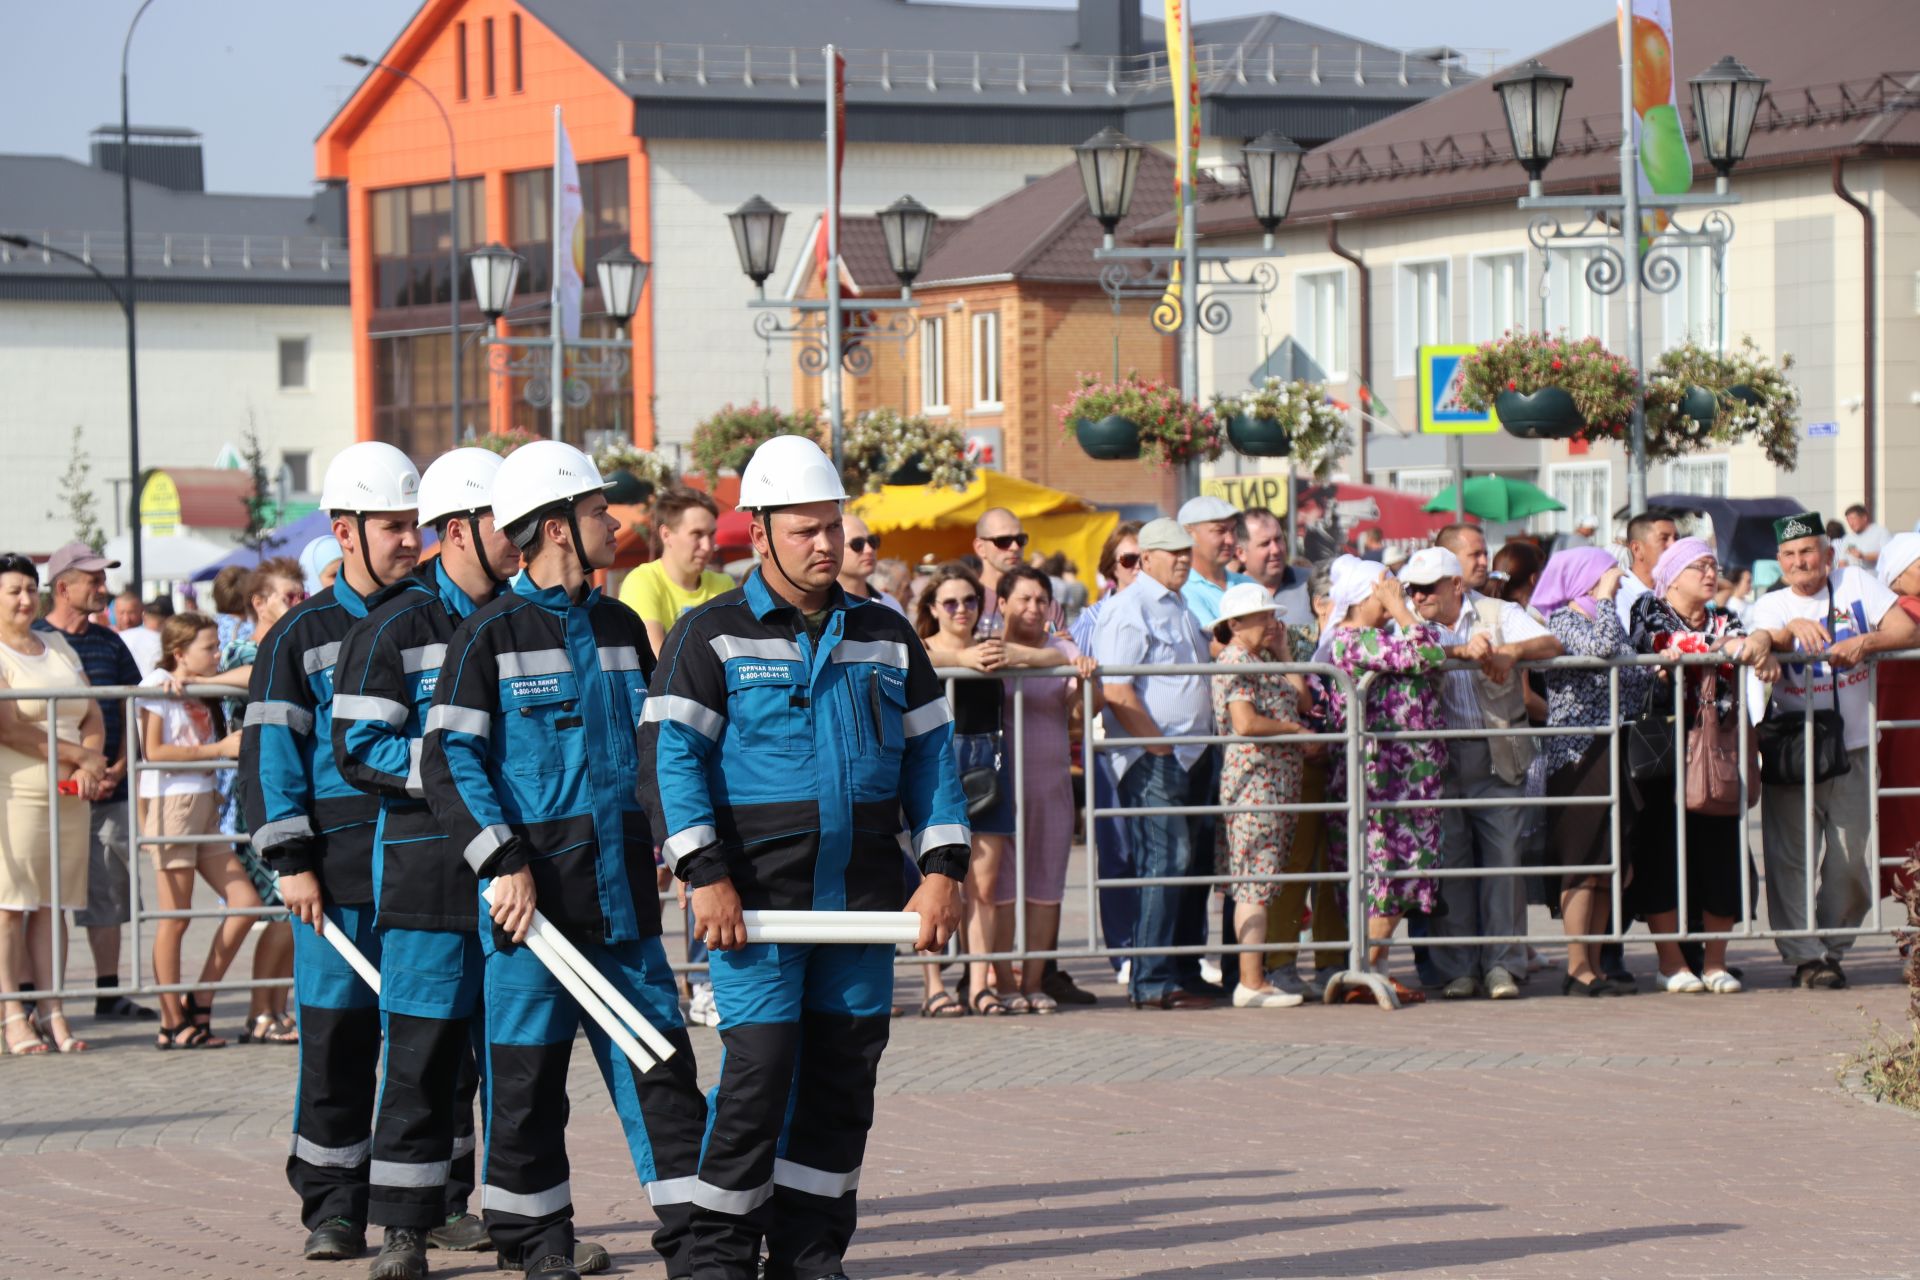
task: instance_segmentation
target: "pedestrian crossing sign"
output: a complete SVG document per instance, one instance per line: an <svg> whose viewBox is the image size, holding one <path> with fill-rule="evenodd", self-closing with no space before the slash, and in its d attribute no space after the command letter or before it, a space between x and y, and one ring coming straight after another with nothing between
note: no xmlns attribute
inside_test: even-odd
<svg viewBox="0 0 1920 1280"><path fill-rule="evenodd" d="M1501 427L1491 405L1486 411L1474 411L1463 405L1460 395L1464 357L1476 350L1472 344L1420 346L1417 352L1419 424L1422 434L1484 434L1497 432Z"/></svg>

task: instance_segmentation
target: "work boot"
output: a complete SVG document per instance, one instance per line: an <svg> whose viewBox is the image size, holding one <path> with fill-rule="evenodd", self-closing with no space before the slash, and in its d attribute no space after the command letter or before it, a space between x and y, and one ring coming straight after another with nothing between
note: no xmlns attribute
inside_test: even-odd
<svg viewBox="0 0 1920 1280"><path fill-rule="evenodd" d="M579 1280L580 1273L569 1259L560 1254L551 1254L543 1257L525 1272L529 1280Z"/></svg>
<svg viewBox="0 0 1920 1280"><path fill-rule="evenodd" d="M426 1233L416 1228L386 1227L383 1245L369 1272L369 1280L425 1280L428 1270L426 1255L427 1244Z"/></svg>
<svg viewBox="0 0 1920 1280"><path fill-rule="evenodd" d="M610 1254L604 1246L592 1242L576 1241L574 1246L572 1269L582 1275L597 1274L607 1271L611 1265ZM523 1271L523 1267L511 1260L504 1254L496 1254L496 1268L505 1271ZM535 1273L529 1272L530 1277Z"/></svg>
<svg viewBox="0 0 1920 1280"><path fill-rule="evenodd" d="M306 1260L342 1260L356 1258L364 1252L366 1246L364 1226L344 1217L334 1217L324 1221L309 1234L303 1247Z"/></svg>
<svg viewBox="0 0 1920 1280"><path fill-rule="evenodd" d="M444 1224L427 1233L428 1247L457 1251L480 1251L492 1248L492 1240L482 1218L472 1212L449 1216Z"/></svg>

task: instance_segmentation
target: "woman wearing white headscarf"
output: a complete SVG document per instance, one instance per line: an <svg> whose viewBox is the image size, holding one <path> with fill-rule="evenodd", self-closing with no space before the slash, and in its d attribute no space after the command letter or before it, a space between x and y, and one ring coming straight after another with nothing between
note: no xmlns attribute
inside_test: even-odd
<svg viewBox="0 0 1920 1280"><path fill-rule="evenodd" d="M1337 621L1321 639L1324 658L1357 682L1372 674L1365 700L1364 727L1370 734L1446 728L1434 672L1445 659L1439 632L1412 612L1399 581L1387 573L1383 564L1342 555L1332 565L1330 598ZM1444 740L1364 738L1362 787L1368 804L1362 856L1366 865L1363 883L1372 969L1385 973L1388 941L1408 910L1432 911L1438 904L1438 881L1418 875L1432 866L1440 843L1440 812L1431 808L1380 809L1375 802L1427 801L1440 798L1447 753ZM1329 870L1342 873L1348 869L1352 840L1346 820L1329 814ZM1342 732L1349 721L1347 699L1338 681L1327 682L1329 732ZM1332 751L1329 800L1344 800L1350 796L1345 751ZM1402 1002L1419 1003L1425 996L1389 978Z"/></svg>
<svg viewBox="0 0 1920 1280"><path fill-rule="evenodd" d="M1888 540L1874 568L1882 583L1895 592L1900 607L1920 622L1920 533L1902 532ZM1890 660L1878 664L1878 713L1881 720L1920 720L1920 661ZM1888 796L1880 800L1881 858L1907 858L1920 849L1920 796ZM1920 787L1920 729L1883 729L1878 755L1882 785L1887 788ZM1898 898L1908 885L1903 867L1882 867L1882 891Z"/></svg>

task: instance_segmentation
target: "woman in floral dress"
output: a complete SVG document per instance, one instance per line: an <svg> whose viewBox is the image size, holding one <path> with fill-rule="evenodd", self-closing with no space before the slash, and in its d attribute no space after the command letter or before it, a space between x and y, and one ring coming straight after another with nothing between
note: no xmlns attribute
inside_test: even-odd
<svg viewBox="0 0 1920 1280"><path fill-rule="evenodd" d="M1214 721L1221 731L1273 741L1231 743L1224 747L1220 793L1222 805L1244 807L1223 816L1217 827L1215 867L1232 876L1269 876L1306 869L1282 864L1283 851L1292 854L1298 814L1246 809L1301 802L1304 754L1298 745L1284 745L1283 735L1303 733L1303 705L1309 700L1304 676L1234 672L1212 678ZM1215 661L1224 666L1292 661L1288 632L1272 594L1255 582L1230 586L1222 599L1213 637L1225 646ZM1270 882L1237 882L1228 886L1236 941L1243 946L1259 945L1266 940L1269 907L1284 886ZM1247 951L1239 955L1240 978L1231 995L1235 1008L1287 1008L1304 1002L1301 994L1275 988L1267 978L1263 952ZM1299 922L1296 912L1292 940L1298 940Z"/></svg>
<svg viewBox="0 0 1920 1280"><path fill-rule="evenodd" d="M1333 568L1332 601L1344 616L1321 641L1328 660L1355 680L1374 674L1366 699L1365 730L1379 733L1445 729L1439 691L1431 675L1445 659L1438 631L1412 613L1400 583L1379 564L1343 555ZM1408 910L1431 911L1439 902L1439 882L1416 874L1432 867L1440 841L1440 812L1430 808L1379 809L1369 803L1366 815L1363 888L1372 968L1384 974L1389 940ZM1363 793L1368 802L1413 802L1440 799L1447 752L1444 740L1366 739L1363 745ZM1332 815L1329 824L1329 870L1343 872L1349 868L1351 836L1341 815ZM1345 753L1335 750L1331 764L1329 798L1342 801L1351 795ZM1337 682L1327 689L1330 732L1342 732L1349 720L1346 695ZM1424 996L1388 977L1401 1001L1418 1004Z"/></svg>

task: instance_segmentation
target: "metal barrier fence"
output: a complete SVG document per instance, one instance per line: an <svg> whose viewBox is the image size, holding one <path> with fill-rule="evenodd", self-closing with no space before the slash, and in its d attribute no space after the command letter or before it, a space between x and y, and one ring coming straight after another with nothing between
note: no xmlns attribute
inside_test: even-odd
<svg viewBox="0 0 1920 1280"><path fill-rule="evenodd" d="M1516 664L1513 680L1530 670L1608 672L1609 725L1372 732L1357 709L1376 681L1371 672L1356 681L1340 668L1317 663L1211 664L1101 667L1096 680L1115 681L1135 676L1300 675L1315 677L1340 692L1350 713L1345 729L1272 738L1227 733L1131 738L1097 732L1093 682L1080 688L1085 866L1086 942L1036 949L1026 947L1027 841L1024 818L1016 818L1010 840L1014 945L1006 951L965 952L957 944L938 956L900 955L899 963L1012 962L1164 955L1184 956L1346 950L1348 966L1335 984L1369 986L1384 1005L1396 1003L1388 986L1369 969L1368 950L1385 940L1367 938L1363 885L1369 873L1399 880L1581 875L1610 878L1611 928L1605 932L1426 937L1419 942L1430 947L1779 940L1884 934L1907 924L1885 920L1879 873L1906 860L1879 856L1882 799L1920 797L1920 787L1880 786L1881 733L1920 729L1920 719L1881 720L1878 711L1880 662L1920 660L1920 649L1868 658L1869 680L1867 892L1871 915L1857 925L1791 930L1758 927L1754 907L1749 796L1759 780L1742 767L1737 830L1742 919L1731 931L1689 930L1685 789L1687 733L1684 681L1671 680L1676 769L1673 783L1680 929L1626 936L1632 921L1623 921L1623 757L1622 674L1628 667L1721 666L1717 654L1609 659L1564 657ZM1513 868L1441 867L1370 873L1357 838L1348 869L1233 876L1219 869L1188 875L1102 876L1098 870L1100 821L1253 812L1320 814L1360 832L1370 810L1605 806L1610 809L1609 860L1595 865L1529 864ZM1603 796L1525 796L1391 801L1369 797L1361 783L1341 797L1255 806L1222 805L1102 806L1096 800L1101 757L1127 748L1322 743L1342 754L1348 780L1362 780L1367 741L1489 739L1501 736L1542 740L1562 735L1607 739L1609 792ZM1102 941L1099 896L1102 890L1187 889L1223 890L1234 883L1344 885L1346 942L1306 940L1294 933L1255 944L1207 942L1174 946L1108 946ZM234 770L236 760L169 763L144 760L131 699L156 700L171 696L141 687L76 688L0 691L0 701L45 701L49 756L56 750L58 702L74 698L127 703L128 760L126 814L133 981L119 990L131 995L285 987L291 980L226 979L215 984L152 982L143 950L145 927L159 920L283 915L283 907L146 909L141 902L141 851L165 845L248 844L246 834L143 835L138 780L150 772ZM1073 668L942 671L951 698L959 682L989 680L1011 683L1011 714L1002 730L1017 814L1025 812L1027 681L1077 676ZM1811 750L1801 800L1808 873L1800 886L1805 920L1816 922L1816 808ZM50 899L62 901L61 818L55 771L49 770ZM1747 762L1753 725L1748 681L1742 668L1738 680L1739 760ZM18 991L16 999L81 998L95 993L60 981L50 988ZM71 943L59 927L52 932L52 970L63 975ZM192 686L184 696L238 700L244 693L227 686ZM1793 655L1793 665L1814 665L1825 655ZM1802 725L1811 737L1814 708L1808 698ZM1472 663L1448 662L1440 671L1477 670ZM1211 849L1194 853L1196 867L1211 863Z"/></svg>

